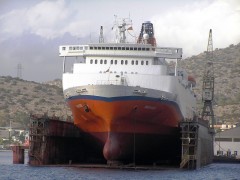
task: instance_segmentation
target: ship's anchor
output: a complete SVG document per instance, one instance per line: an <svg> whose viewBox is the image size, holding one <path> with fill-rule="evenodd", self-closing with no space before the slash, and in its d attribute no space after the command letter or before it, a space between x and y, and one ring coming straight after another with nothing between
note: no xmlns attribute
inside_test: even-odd
<svg viewBox="0 0 240 180"><path fill-rule="evenodd" d="M90 112L90 110L88 106L86 105L83 106L85 112L88 112L86 113Z"/></svg>

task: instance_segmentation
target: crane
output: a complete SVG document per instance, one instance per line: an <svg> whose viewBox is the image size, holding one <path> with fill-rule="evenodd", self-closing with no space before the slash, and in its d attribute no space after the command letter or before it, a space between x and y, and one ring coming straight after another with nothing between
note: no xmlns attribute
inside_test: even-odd
<svg viewBox="0 0 240 180"><path fill-rule="evenodd" d="M212 33L212 29L210 29L209 33L208 44L206 54L206 59L207 61L205 65L205 69L203 77L202 96L203 106L202 113L201 115L203 120L208 120L210 124L211 127L214 128L215 122L214 114L213 109L214 91L214 78L213 59L213 48Z"/></svg>

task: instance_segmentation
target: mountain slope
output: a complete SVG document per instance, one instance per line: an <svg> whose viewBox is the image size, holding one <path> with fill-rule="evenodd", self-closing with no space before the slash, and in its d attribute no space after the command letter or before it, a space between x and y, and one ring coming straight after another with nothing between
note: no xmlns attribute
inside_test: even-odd
<svg viewBox="0 0 240 180"><path fill-rule="evenodd" d="M221 121L240 122L240 43L236 45L230 45L229 47L222 49L215 49L213 53L214 55L213 64L214 68L215 82L215 93L214 110L217 120ZM199 108L203 107L201 103L202 91L202 78L204 73L204 69L206 61L206 53L202 53L196 56L193 56L184 60L180 63L183 68L186 68L187 72L194 75L198 84L195 92L198 98Z"/></svg>
<svg viewBox="0 0 240 180"><path fill-rule="evenodd" d="M29 115L31 112L40 114L45 113L52 115L54 114L58 116L62 116L66 114L68 110L65 104L63 96L62 90L63 89L55 85L42 84L30 81L21 80L21 79L9 77L0 77L0 126L10 126L10 119L13 123L12 125L16 127L22 127L26 128L28 124L29 119Z"/></svg>

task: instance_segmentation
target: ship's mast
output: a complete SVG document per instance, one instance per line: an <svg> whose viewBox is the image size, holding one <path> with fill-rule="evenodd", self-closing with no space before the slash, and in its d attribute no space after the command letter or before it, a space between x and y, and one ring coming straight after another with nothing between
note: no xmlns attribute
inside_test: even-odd
<svg viewBox="0 0 240 180"><path fill-rule="evenodd" d="M101 25L100 30L99 43L104 43L103 29L103 25L102 27Z"/></svg>
<svg viewBox="0 0 240 180"><path fill-rule="evenodd" d="M126 43L126 35L125 33L127 29L126 27L129 26L131 27L132 25L132 20L129 18L124 18L118 19L116 15L115 16L115 22L114 26L115 30L115 39L116 43Z"/></svg>
<svg viewBox="0 0 240 180"><path fill-rule="evenodd" d="M205 65L205 70L203 78L202 96L202 100L204 104L203 106L202 115L202 119L207 120L211 123L212 128L214 128L215 122L213 109L214 91L214 79L213 60L213 51L212 34L212 30L210 29L208 41L208 43L206 55L207 61Z"/></svg>

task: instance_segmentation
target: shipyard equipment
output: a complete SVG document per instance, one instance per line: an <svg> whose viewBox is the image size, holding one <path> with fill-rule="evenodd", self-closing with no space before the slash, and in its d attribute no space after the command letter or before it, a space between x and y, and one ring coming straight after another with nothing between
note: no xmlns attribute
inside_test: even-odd
<svg viewBox="0 0 240 180"><path fill-rule="evenodd" d="M212 128L213 127L214 127L215 122L214 117L213 107L214 93L214 79L213 60L213 48L212 35L212 31L210 28L209 34L207 50L206 55L207 61L205 65L205 70L203 78L202 97L203 104L202 115L202 119L204 120L208 120Z"/></svg>

